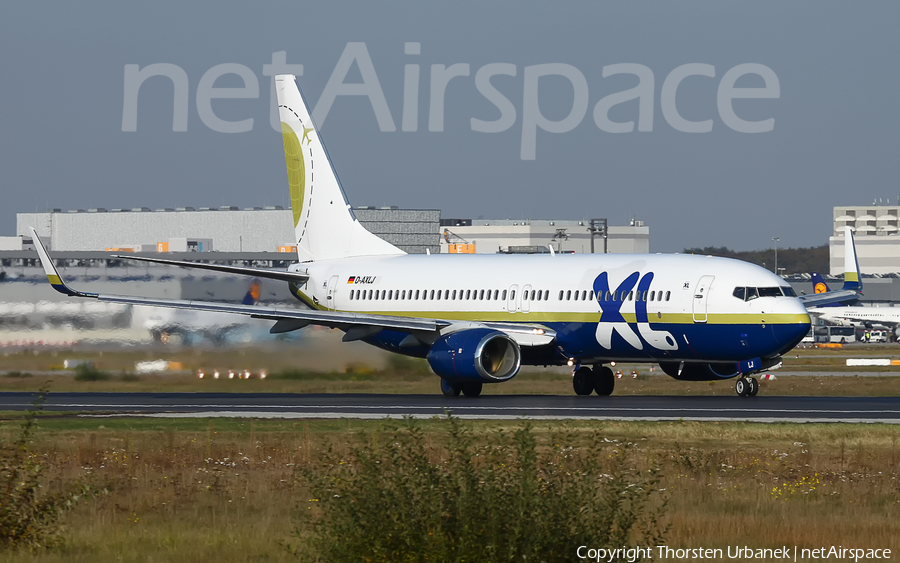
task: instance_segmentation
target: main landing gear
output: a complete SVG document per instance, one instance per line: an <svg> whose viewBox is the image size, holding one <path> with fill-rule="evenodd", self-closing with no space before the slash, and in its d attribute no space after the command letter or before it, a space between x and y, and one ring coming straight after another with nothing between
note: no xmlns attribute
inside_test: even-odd
<svg viewBox="0 0 900 563"><path fill-rule="evenodd" d="M460 395L460 392L467 397L478 397L481 393L484 385L480 382L452 382L443 378L441 380L441 390L443 395L447 397L455 397Z"/></svg>
<svg viewBox="0 0 900 563"><path fill-rule="evenodd" d="M573 375L573 389L577 395L589 395L594 392L601 396L608 396L613 392L615 384L615 378L611 369L606 366L601 366L595 370L585 366L578 368Z"/></svg>
<svg viewBox="0 0 900 563"><path fill-rule="evenodd" d="M752 377L746 377L742 376L735 382L735 390L737 395L744 397L748 396L751 397L756 396L759 390L759 384L757 379Z"/></svg>

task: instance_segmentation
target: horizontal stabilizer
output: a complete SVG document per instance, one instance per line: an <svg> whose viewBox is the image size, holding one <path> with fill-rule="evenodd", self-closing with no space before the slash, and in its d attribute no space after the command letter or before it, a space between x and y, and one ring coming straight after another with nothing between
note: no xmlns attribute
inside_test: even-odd
<svg viewBox="0 0 900 563"><path fill-rule="evenodd" d="M308 276L302 273L279 270L212 264L190 261L185 261L137 256L121 255L113 255L113 258L147 262L186 268L200 269L242 275L253 276L263 278L295 283L301 285L308 280Z"/></svg>

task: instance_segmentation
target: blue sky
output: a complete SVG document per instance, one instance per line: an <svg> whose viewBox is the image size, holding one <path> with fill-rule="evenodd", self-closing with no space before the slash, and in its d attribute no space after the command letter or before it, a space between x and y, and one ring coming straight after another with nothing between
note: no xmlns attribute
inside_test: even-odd
<svg viewBox="0 0 900 563"><path fill-rule="evenodd" d="M445 217L566 219L602 217L623 225L634 215L651 226L651 251L670 252L693 246L723 245L742 250L769 247L778 235L781 247L824 245L830 233L832 206L897 201L900 65L896 65L900 4L887 2L825 3L800 0L792 2L459 2L443 4L371 1L227 3L6 3L0 10L0 186L0 235L15 235L15 212L56 208L286 205L288 199L281 138L269 125L270 78L262 73L276 52L284 51L287 63L304 65L298 83L314 107L349 44L364 43L396 131L383 131L368 96L337 95L321 131L352 204L441 209ZM574 68L586 84L587 110L565 133L536 129L534 159L523 159L527 75L545 64ZM734 113L745 121L775 120L770 132L746 133L731 129L721 115L717 96L727 70L748 63L765 66L778 80L778 98L733 99ZM258 96L211 100L212 113L223 121L254 120L248 132L223 133L210 128L197 109L202 76L218 64L242 64L257 77ZM187 131L173 131L173 84L166 77L151 77L139 87L136 131L123 131L126 64L144 68L157 62L178 66L188 78ZM638 85L636 74L603 75L604 67L623 63L642 65L652 73L652 131L639 131L638 99L611 106L609 121L635 123L632 133L603 132L593 118L598 101ZM515 76L496 74L489 82L515 109L515 121L500 133L474 132L470 120L495 121L502 113L476 86L476 71L495 62L514 66ZM545 120L556 123L571 113L579 87L559 74L537 80L538 109ZM712 120L711 132L683 133L665 117L663 91L673 69L698 63L711 66L715 76L689 75L678 84L673 99L679 115L692 123ZM435 65L468 64L469 75L451 78L444 91L443 131L429 131ZM417 131L402 131L405 65L419 65ZM764 88L764 77L752 73L736 79L735 88ZM243 87L240 76L226 73L214 82L214 87ZM342 82L364 80L354 63ZM420 43L420 55L405 55L405 43Z"/></svg>

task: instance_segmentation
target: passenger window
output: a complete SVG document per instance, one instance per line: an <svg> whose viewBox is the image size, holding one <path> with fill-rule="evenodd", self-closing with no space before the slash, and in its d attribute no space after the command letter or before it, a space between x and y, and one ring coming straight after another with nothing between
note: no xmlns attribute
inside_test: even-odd
<svg viewBox="0 0 900 563"><path fill-rule="evenodd" d="M577 291L574 291L574 295L573 296L575 301L578 301L579 297L579 291L575 290Z"/></svg>
<svg viewBox="0 0 900 563"><path fill-rule="evenodd" d="M452 293L452 300L456 300L457 298L457 290L453 290Z"/></svg>
<svg viewBox="0 0 900 563"><path fill-rule="evenodd" d="M650 301L654 301L655 299L656 292L655 291L651 291L650 294Z"/></svg>
<svg viewBox="0 0 900 563"><path fill-rule="evenodd" d="M353 300L354 298L355 290L351 290L349 296L350 300Z"/></svg>
<svg viewBox="0 0 900 563"><path fill-rule="evenodd" d="M537 291L533 290L532 289L530 298L532 301L535 300L536 292Z"/></svg>
<svg viewBox="0 0 900 563"><path fill-rule="evenodd" d="M671 291L666 291L665 298L666 301L668 302L670 299Z"/></svg>
<svg viewBox="0 0 900 563"><path fill-rule="evenodd" d="M419 299L419 295L420 291L418 290L416 290L415 295L415 299L417 300Z"/></svg>
<svg viewBox="0 0 900 563"><path fill-rule="evenodd" d="M537 300L540 301L542 300L543 295L543 291L537 291Z"/></svg>
<svg viewBox="0 0 900 563"><path fill-rule="evenodd" d="M442 294L442 290L438 290L436 296L437 300L441 300Z"/></svg>
<svg viewBox="0 0 900 563"><path fill-rule="evenodd" d="M507 300L507 290L503 290L502 295L502 300L505 301Z"/></svg>
<svg viewBox="0 0 900 563"><path fill-rule="evenodd" d="M381 299L384 300L386 299L386 290L381 290Z"/></svg>
<svg viewBox="0 0 900 563"><path fill-rule="evenodd" d="M628 300L631 301L633 300L633 294L634 294L633 290L629 292L628 296Z"/></svg>
<svg viewBox="0 0 900 563"><path fill-rule="evenodd" d="M587 300L587 290L583 290L582 293L582 300ZM616 298L615 295L614 293L613 299L615 302Z"/></svg>
<svg viewBox="0 0 900 563"><path fill-rule="evenodd" d="M389 290L388 293L388 300L393 300L393 290Z"/></svg>
<svg viewBox="0 0 900 563"><path fill-rule="evenodd" d="M558 300L563 300L564 291L562 290L560 290Z"/></svg>
<svg viewBox="0 0 900 563"><path fill-rule="evenodd" d="M494 300L498 300L499 296L499 290L494 290L493 297Z"/></svg>
<svg viewBox="0 0 900 563"><path fill-rule="evenodd" d="M471 299L471 290L466 290L466 294L465 299L467 300Z"/></svg>
<svg viewBox="0 0 900 563"><path fill-rule="evenodd" d="M567 301L571 299L571 290L567 290L566 293L566 299Z"/></svg>
<svg viewBox="0 0 900 563"><path fill-rule="evenodd" d="M547 301L549 300L549 290L545 290L544 293L544 300Z"/></svg>
<svg viewBox="0 0 900 563"><path fill-rule="evenodd" d="M746 297L746 288L744 287L736 287L733 292L733 296L743 301Z"/></svg>
<svg viewBox="0 0 900 563"><path fill-rule="evenodd" d="M510 293L510 298L511 300L515 300L516 296L516 294L515 290L511 290Z"/></svg>
<svg viewBox="0 0 900 563"><path fill-rule="evenodd" d="M479 291L479 300L484 300L484 293L485 293L483 289Z"/></svg>
<svg viewBox="0 0 900 563"><path fill-rule="evenodd" d="M434 290L430 290L430 297L429 297L432 301L434 298Z"/></svg>

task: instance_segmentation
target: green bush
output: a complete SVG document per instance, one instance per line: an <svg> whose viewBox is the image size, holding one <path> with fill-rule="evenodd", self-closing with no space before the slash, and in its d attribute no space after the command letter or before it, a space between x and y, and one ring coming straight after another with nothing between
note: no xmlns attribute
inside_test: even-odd
<svg viewBox="0 0 900 563"><path fill-rule="evenodd" d="M86 363L78 365L74 368L75 374L74 379L77 381L105 381L111 379L111 375L109 373L99 370L91 364Z"/></svg>
<svg viewBox="0 0 900 563"><path fill-rule="evenodd" d="M286 380L301 380L314 379L323 375L322 373L296 368L289 368L269 374L268 379Z"/></svg>
<svg viewBox="0 0 900 563"><path fill-rule="evenodd" d="M35 404L35 408L28 412L16 439L12 442L3 444L0 453L0 487L4 491L0 498L0 549L28 548L33 549L55 546L60 540L58 522L59 517L87 495L92 494L89 486L80 481L68 483L61 492L50 494L42 492L42 483L47 467L42 464L42 457L32 452L31 448L37 412L41 407L46 393L42 390Z"/></svg>
<svg viewBox="0 0 900 563"><path fill-rule="evenodd" d="M407 356L399 354L390 354L387 358L387 364L384 370L393 374L412 375L427 375L431 376L432 372L426 360L424 359Z"/></svg>
<svg viewBox="0 0 900 563"><path fill-rule="evenodd" d="M14 371L7 371L4 376L10 378L28 378L32 377L32 374L28 372Z"/></svg>
<svg viewBox="0 0 900 563"><path fill-rule="evenodd" d="M449 444L444 448L429 447L418 424L409 420L386 436L380 432L369 436L342 458L330 450L321 466L299 470L315 497L304 507L295 534L300 546L295 553L304 560L393 562L432 561L452 562L475 561L573 561L578 546L658 545L667 531L658 521L666 506L660 492L658 471L635 469L629 447L618 445L616 450L598 440L583 448L557 446L540 448L529 425L513 432L475 438L462 423L452 417L447 419Z"/></svg>

